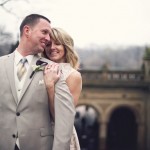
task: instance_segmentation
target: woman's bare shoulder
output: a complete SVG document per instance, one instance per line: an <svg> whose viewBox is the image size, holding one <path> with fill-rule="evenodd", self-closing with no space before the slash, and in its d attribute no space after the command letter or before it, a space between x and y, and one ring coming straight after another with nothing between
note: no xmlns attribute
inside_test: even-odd
<svg viewBox="0 0 150 150"><path fill-rule="evenodd" d="M74 71L67 77L70 79L75 79L78 80L76 79L81 80L82 79L81 74L80 72L74 69Z"/></svg>

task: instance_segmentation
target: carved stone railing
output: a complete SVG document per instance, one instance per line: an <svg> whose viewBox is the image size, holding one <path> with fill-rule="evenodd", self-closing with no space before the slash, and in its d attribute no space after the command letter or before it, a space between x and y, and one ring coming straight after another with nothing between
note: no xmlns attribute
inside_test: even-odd
<svg viewBox="0 0 150 150"><path fill-rule="evenodd" d="M141 71L103 71L87 70L83 70L79 71L81 72L83 83L83 85L93 86L102 85L108 86L109 85L118 86L116 85L125 86L141 86L146 84L144 80L144 73Z"/></svg>

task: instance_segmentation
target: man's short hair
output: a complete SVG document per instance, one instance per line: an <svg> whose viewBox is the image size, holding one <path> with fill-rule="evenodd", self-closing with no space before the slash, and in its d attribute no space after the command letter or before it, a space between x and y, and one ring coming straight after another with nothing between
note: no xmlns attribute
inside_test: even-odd
<svg viewBox="0 0 150 150"><path fill-rule="evenodd" d="M36 14L31 14L27 16L26 16L22 22L20 26L20 36L22 36L23 32L23 28L25 25L34 26L39 20L40 19L44 19L50 23L52 22L49 20L49 19L42 15Z"/></svg>

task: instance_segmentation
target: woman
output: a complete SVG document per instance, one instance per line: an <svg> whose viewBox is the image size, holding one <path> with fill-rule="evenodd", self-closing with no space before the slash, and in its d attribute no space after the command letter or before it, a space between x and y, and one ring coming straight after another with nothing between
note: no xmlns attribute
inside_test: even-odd
<svg viewBox="0 0 150 150"><path fill-rule="evenodd" d="M45 67L44 78L46 86L48 90L48 92L50 103L50 108L53 118L55 118L54 109L54 86L57 81L59 78L61 73L57 71L59 66L60 65L63 67L62 72L65 78L66 82L73 97L74 101L74 105L76 106L78 102L79 97L82 89L82 80L81 75L77 70L79 66L78 56L77 55L74 49L74 44L73 40L70 35L60 28L52 28L51 35L51 43L49 44L45 50L45 57L59 64L48 65ZM80 150L80 148L77 135L74 127L70 146L70 150Z"/></svg>

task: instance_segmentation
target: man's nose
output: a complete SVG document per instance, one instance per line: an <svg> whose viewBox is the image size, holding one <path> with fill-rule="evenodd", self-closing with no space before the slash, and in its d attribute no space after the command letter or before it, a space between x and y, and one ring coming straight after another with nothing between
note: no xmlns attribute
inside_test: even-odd
<svg viewBox="0 0 150 150"><path fill-rule="evenodd" d="M50 41L50 35L48 33L45 38L49 43Z"/></svg>

